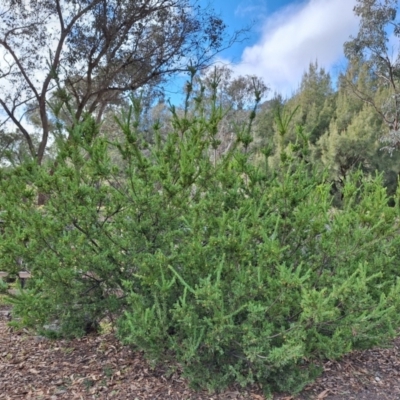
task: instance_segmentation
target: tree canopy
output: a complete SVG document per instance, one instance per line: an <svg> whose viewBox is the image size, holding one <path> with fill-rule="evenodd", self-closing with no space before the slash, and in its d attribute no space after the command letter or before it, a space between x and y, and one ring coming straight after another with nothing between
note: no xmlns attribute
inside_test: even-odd
<svg viewBox="0 0 400 400"><path fill-rule="evenodd" d="M345 53L351 63L361 63L367 68L368 72L375 80L375 91L384 90L386 95L383 102L377 102L371 94L356 85L351 79L347 80L347 84L360 99L371 105L385 123L386 128L382 133L383 139L387 144L387 150L392 151L400 145L400 55L399 51L400 35L400 22L398 18L398 0L358 0L354 10L356 15L360 17L360 26L357 35L344 44Z"/></svg>
<svg viewBox="0 0 400 400"><path fill-rule="evenodd" d="M1 124L12 122L23 135L28 144L31 155L41 164L49 140L50 112L48 102L50 92L58 100L52 105L56 113L69 101L74 105L73 118L78 122L85 112L92 114L100 121L106 107L118 101L125 93L139 88L158 84L172 74L187 70L188 65L196 69L205 67L220 50L242 37L243 31L237 32L228 38L225 33L225 23L209 8L203 8L186 0L84 0L24 1L0 0L0 50L3 60L0 65L0 105L3 117ZM23 115L38 109L41 128L39 143L36 147Z"/></svg>

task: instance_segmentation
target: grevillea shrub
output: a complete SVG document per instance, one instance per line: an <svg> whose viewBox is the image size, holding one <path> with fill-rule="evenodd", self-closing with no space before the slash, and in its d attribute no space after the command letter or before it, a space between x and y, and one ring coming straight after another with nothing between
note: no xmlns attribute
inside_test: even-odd
<svg viewBox="0 0 400 400"><path fill-rule="evenodd" d="M0 202L4 231L1 237L0 269L15 273L18 258L34 275L28 289L11 301L21 323L39 328L58 320L57 335L75 336L83 334L107 316L117 323L119 337L123 342L143 351L151 362L176 365L194 386L218 390L234 382L244 385L257 381L267 393L273 390L298 391L316 375L318 362L323 359L336 359L354 349L381 344L393 336L400 321L398 207L390 207L381 179L355 174L345 182L341 209L333 209L329 182L308 163L306 135L299 129L298 141L282 151L280 167L270 171L266 163L255 166L251 161L249 128L239 130L236 144L218 159L214 157L218 143L216 135L222 115L214 96L212 105L205 107L199 98L182 117L171 108L174 130L166 137L160 137L155 126L155 141L151 146L142 139L137 102L119 122L123 140L113 144L97 134L96 126L90 117L69 131L70 139L60 142L56 163L41 167L31 164L0 171ZM36 207L38 193L47 198L45 206ZM111 162L110 151L119 153L119 163Z"/></svg>

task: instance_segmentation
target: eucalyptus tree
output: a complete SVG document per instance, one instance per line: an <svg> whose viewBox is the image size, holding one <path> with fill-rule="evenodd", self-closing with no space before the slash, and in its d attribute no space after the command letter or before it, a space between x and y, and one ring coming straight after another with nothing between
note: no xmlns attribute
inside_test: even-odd
<svg viewBox="0 0 400 400"><path fill-rule="evenodd" d="M29 150L26 142L23 137L21 133L17 131L10 131L0 130L0 168L3 167L15 165L20 164L29 157ZM34 141L37 138L33 138Z"/></svg>
<svg viewBox="0 0 400 400"><path fill-rule="evenodd" d="M391 152L400 146L400 25L400 21L398 17L399 0L358 0L353 12L360 18L359 31L355 37L351 37L349 41L345 43L345 53L350 62L356 65L365 64L370 74L376 81L375 91L383 91L387 94L383 100L375 101L374 96L358 87L357 82L357 74L354 75L354 79L348 79L347 84L360 99L372 106L384 122L384 129L381 139L387 143L386 149Z"/></svg>
<svg viewBox="0 0 400 400"><path fill-rule="evenodd" d="M193 3L189 0L43 0L0 0L0 126L12 122L26 140L30 153L40 165L48 145L52 116L71 103L72 124L80 121L88 112L99 122L108 104L115 103L128 92L151 85L159 84L172 75L187 70L189 64L194 69L206 67L218 52L243 37L245 30L238 31L228 36L224 22L209 8L202 8L197 2ZM36 109L39 117L40 127L39 145L35 145L29 125L24 117L25 113L31 113ZM50 92L57 100L50 111L48 101Z"/></svg>

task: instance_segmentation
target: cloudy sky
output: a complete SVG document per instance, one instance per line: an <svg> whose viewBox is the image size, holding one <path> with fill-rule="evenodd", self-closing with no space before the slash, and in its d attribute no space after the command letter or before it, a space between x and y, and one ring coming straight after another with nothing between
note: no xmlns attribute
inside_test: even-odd
<svg viewBox="0 0 400 400"><path fill-rule="evenodd" d="M237 29L251 23L253 27L249 40L242 44L238 44L221 55L222 61L228 63L239 74L254 74L262 77L271 89L288 96L297 89L303 73L308 67L310 62L316 61L334 76L344 67L343 44L351 35L356 35L358 28L358 21L353 12L356 0L214 0L212 4L215 11L219 13L230 29Z"/></svg>
<svg viewBox="0 0 400 400"><path fill-rule="evenodd" d="M307 70L310 63L316 61L334 77L345 67L345 60L343 56L343 43L358 31L358 21L353 12L356 0L198 0L203 6L210 5L222 18L228 26L228 32L248 26L252 27L247 41L235 45L221 54L219 61L230 66L236 74L245 75L256 75L262 78L271 89L271 95L276 91L288 97L298 88L303 73ZM167 86L167 97L174 101L182 98L182 88L186 76L175 80Z"/></svg>

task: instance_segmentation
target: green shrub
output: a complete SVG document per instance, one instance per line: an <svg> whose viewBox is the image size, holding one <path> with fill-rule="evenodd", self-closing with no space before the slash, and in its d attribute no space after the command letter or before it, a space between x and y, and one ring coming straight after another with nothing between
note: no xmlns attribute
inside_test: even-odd
<svg viewBox="0 0 400 400"><path fill-rule="evenodd" d="M254 382L262 384L266 391L277 390L299 391L316 374L315 361L325 358L336 359L356 348L370 347L392 337L399 322L399 303L398 266L396 260L398 244L396 221L397 210L388 206L381 180L361 178L346 183L344 208L331 217L330 186L310 170L307 164L300 162L289 174L284 171L273 179L263 179L261 173L247 164L244 172L237 166L217 171L209 183L209 188L185 213L183 226L184 236L171 244L170 253L160 251L147 259L146 264L139 267L137 277L147 289L146 294L135 289L130 281L125 284L132 291L128 298L130 307L121 321L120 337L126 342L134 344L145 351L150 359L160 361L177 360L193 385L217 389L236 381L244 385Z"/></svg>
<svg viewBox="0 0 400 400"><path fill-rule="evenodd" d="M217 162L211 156L218 143L215 138L222 115L215 101L207 108L197 98L192 111L180 118L172 107L175 131L163 139L157 133L154 147L143 141L140 129L140 108L136 101L119 123L125 140L112 144L97 135L97 128L90 117L69 132L70 138L60 142L56 165L38 166L31 164L0 172L0 200L4 230L0 251L0 269L12 272L17 257L21 257L33 276L29 289L14 299L14 312L22 316L23 323L41 329L46 324L58 321L57 336L80 336L107 316L112 320L118 319L118 334L122 341L143 350L154 363L174 362L194 386L218 390L233 382L245 385L256 381L268 392L272 390L298 391L317 374L318 360L339 358L353 349L381 344L393 336L399 324L399 293L397 257L399 245L398 208L390 206L380 177L372 178L356 174L345 183L342 209L333 210L329 182L308 163L307 142L304 132L299 128L298 141L281 153L280 167L274 171L250 163L248 126L239 131L237 144ZM109 149L120 151L121 165L111 164ZM49 198L43 207L35 206L38 193Z"/></svg>
<svg viewBox="0 0 400 400"><path fill-rule="evenodd" d="M0 278L0 294L2 293L6 293L6 292L8 288L8 284L5 282Z"/></svg>

